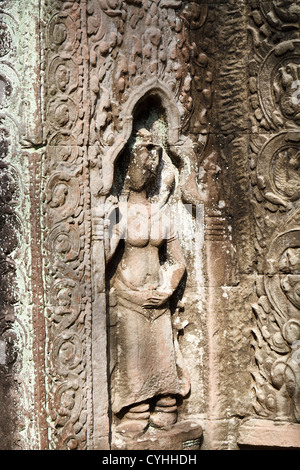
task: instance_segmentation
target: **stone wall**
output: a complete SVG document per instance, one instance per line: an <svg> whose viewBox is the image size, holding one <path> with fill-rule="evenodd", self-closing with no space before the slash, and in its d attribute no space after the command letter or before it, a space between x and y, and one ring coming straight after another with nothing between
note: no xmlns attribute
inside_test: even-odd
<svg viewBox="0 0 300 470"><path fill-rule="evenodd" d="M299 272L300 267L299 210L299 7L297 2L246 0L225 1L137 0L33 0L0 1L0 240L1 291L0 302L0 437L2 449L189 449L300 448L299 411L299 348L300 335ZM148 223L141 222L143 214L130 216L124 233L121 218L137 206L150 212ZM153 235L165 227L156 213L174 223L177 234ZM172 368L177 371L177 385L161 385ZM164 289L157 284L156 259L166 283ZM156 370L148 383L136 358L145 370ZM149 305L143 310L147 293ZM122 399L123 409L115 404ZM129 398L132 388L136 398Z"/></svg>

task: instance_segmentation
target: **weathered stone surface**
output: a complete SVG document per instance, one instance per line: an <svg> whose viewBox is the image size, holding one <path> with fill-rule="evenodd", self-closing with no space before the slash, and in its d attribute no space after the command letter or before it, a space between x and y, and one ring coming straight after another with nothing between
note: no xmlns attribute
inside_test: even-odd
<svg viewBox="0 0 300 470"><path fill-rule="evenodd" d="M250 419L242 424L239 430L238 439L239 446L245 448L253 448L284 449L299 449L300 445L300 428L299 424L288 422L275 421L259 419Z"/></svg>
<svg viewBox="0 0 300 470"><path fill-rule="evenodd" d="M178 423L168 429L158 431L153 428L149 428L143 435L137 437L133 440L121 438L123 436L116 436L112 444L112 450L182 450L200 450L202 442L202 429L199 423L191 421L189 422L184 422Z"/></svg>
<svg viewBox="0 0 300 470"><path fill-rule="evenodd" d="M299 197L299 87L300 47L298 2L273 0L206 1L158 0L32 0L28 3L0 1L0 432L1 448L66 449L181 449L298 448L300 409Z"/></svg>

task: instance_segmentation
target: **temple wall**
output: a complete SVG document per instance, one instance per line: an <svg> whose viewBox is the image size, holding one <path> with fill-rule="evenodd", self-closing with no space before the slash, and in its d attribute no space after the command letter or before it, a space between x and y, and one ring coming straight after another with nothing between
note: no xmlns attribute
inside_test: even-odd
<svg viewBox="0 0 300 470"><path fill-rule="evenodd" d="M33 0L27 1L0 1L0 415L0 449L125 449L226 450L300 447L299 346L300 342L299 285L300 266L299 191L300 162L299 111L299 7L296 2L245 0L228 1L134 0ZM126 256L130 236L124 235L115 244L114 231L119 234L123 207L130 215L130 202L145 189L144 205L174 220L179 243L175 250L171 235L166 246L153 235L159 263L172 291L166 301L132 324L135 338L121 326L126 311L140 311L135 302L144 285L135 288L129 280L124 294L114 282L120 274L138 283L145 270L152 294L160 292L147 252L153 230L162 228L151 211L149 243L144 245L133 263ZM134 400L117 413L114 398L142 380L138 367L121 371L122 354L130 365L137 361L130 352L135 344L138 357L144 360L144 344L159 342L161 351L169 351L154 326L171 312L175 363L180 386L189 378L189 388L179 393L162 391L154 381L141 387ZM181 266L184 259L185 271L174 287L171 266ZM157 364L151 355L146 359L149 370L165 363L162 352ZM137 159L147 150L151 163ZM136 220L134 234L144 226ZM167 418L171 424L164 427L159 423Z"/></svg>

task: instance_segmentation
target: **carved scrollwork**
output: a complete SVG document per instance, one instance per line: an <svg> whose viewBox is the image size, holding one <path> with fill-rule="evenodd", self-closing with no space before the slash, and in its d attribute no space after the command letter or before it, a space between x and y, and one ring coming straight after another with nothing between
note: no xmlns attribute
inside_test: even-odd
<svg viewBox="0 0 300 470"><path fill-rule="evenodd" d="M49 23L48 30L48 43L52 49L57 50L72 51L75 45L76 35L76 29L73 18L65 12L59 12L52 17Z"/></svg>
<svg viewBox="0 0 300 470"><path fill-rule="evenodd" d="M50 298L50 306L47 310L48 318L52 323L54 332L64 332L79 319L80 311L80 301L82 293L77 281L69 278L62 279L59 279L53 283Z"/></svg>
<svg viewBox="0 0 300 470"><path fill-rule="evenodd" d="M1 21L0 24L0 57L4 57L5 56L10 52L12 44L12 37L9 26L8 25L5 21Z"/></svg>
<svg viewBox="0 0 300 470"><path fill-rule="evenodd" d="M53 401L54 403L53 409L57 410L55 414L52 417L56 427L62 431L62 444L64 448L69 450L82 449L83 425L85 422L86 418L82 417L81 405L82 403L82 392L77 382L75 381L68 383L64 382L56 388Z"/></svg>
<svg viewBox="0 0 300 470"><path fill-rule="evenodd" d="M271 27L277 30L296 30L299 28L300 14L300 9L298 3L292 0L285 1L281 0L275 0L271 2L261 2L261 10L263 15L266 19Z"/></svg>
<svg viewBox="0 0 300 470"><path fill-rule="evenodd" d="M253 307L257 322L257 328L254 328L254 335L256 339L254 343L255 355L261 378L254 373L256 380L256 390L257 406L261 407L256 409L259 414L271 415L283 419L293 419L299 422L299 383L300 365L299 358L300 336L300 278L299 274L300 262L300 228L295 228L278 235L272 242L267 256L264 280L264 287L258 291L262 290L259 302Z"/></svg>
<svg viewBox="0 0 300 470"><path fill-rule="evenodd" d="M100 5L103 11L109 16L113 17L122 15L122 7L123 1L121 0L99 0Z"/></svg>
<svg viewBox="0 0 300 470"><path fill-rule="evenodd" d="M49 88L49 92L51 95L64 93L69 94L76 89L78 85L79 75L79 66L75 63L73 58L69 57L63 58L58 56L54 58L49 66L48 76L49 76L48 86Z"/></svg>
<svg viewBox="0 0 300 470"><path fill-rule="evenodd" d="M297 97L297 84L299 80L298 73L298 64L300 63L299 50L299 41L287 41L286 43L282 43L271 50L264 60L262 64L258 75L257 86L261 108L266 120L270 126L282 127L286 122L292 126L298 124L299 104Z"/></svg>
<svg viewBox="0 0 300 470"><path fill-rule="evenodd" d="M44 33L46 55L45 78L43 85L44 103L46 151L44 161L44 217L46 264L45 277L47 286L46 301L46 308L48 347L47 363L49 390L49 407L48 412L52 419L50 441L50 447L61 449L85 449L87 436L86 413L88 394L86 387L88 345L88 314L90 298L89 259L89 176L87 172L86 149L88 130L89 103L87 98L88 90L87 48L84 39L87 33L85 17L87 9L91 9L91 2L62 2L54 5L50 2L45 4L45 18L49 18Z"/></svg>
<svg viewBox="0 0 300 470"><path fill-rule="evenodd" d="M52 126L55 131L62 130L72 130L75 126L78 114L77 107L74 101L69 97L64 96L60 96L53 99L49 102L48 106L48 110L49 120Z"/></svg>
<svg viewBox="0 0 300 470"><path fill-rule="evenodd" d="M72 166L72 164L76 163L77 158L81 159L81 149L77 146L75 137L70 132L66 131L64 132L59 132L53 135L49 142L49 145L47 151L47 157L48 155L47 164L52 166L56 169L59 164L63 163L67 166ZM81 165L82 160L78 161Z"/></svg>
<svg viewBox="0 0 300 470"><path fill-rule="evenodd" d="M89 8L88 21L91 25L89 37L92 61L94 68L91 72L92 77L92 100L98 103L92 110L93 119L91 133L93 140L103 142L105 129L106 133L105 139L111 146L122 129L123 123L119 121L120 106L127 101L135 89L151 79L158 79L166 85L177 100L183 115L182 119L183 127L187 127L194 111L192 95L192 83L194 78L196 86L202 93L202 108L194 119L194 125L198 132L207 132L207 112L211 105L211 88L212 76L207 69L204 75L201 70L209 68L209 58L204 52L200 51L194 38L202 28L207 18L208 7L191 1L187 5L177 1L165 1L158 4L154 2L145 2L141 10L139 2L127 2L126 15L126 27L130 29L124 37L124 28L117 27L112 21L109 29L107 20L103 26L100 15L97 26L95 18L97 3L93 2ZM110 84L110 72L113 59L115 63L112 88ZM119 16L118 2L113 2L114 9L109 10ZM108 8L105 1L101 9L107 13ZM128 42L132 35L135 41Z"/></svg>
<svg viewBox="0 0 300 470"><path fill-rule="evenodd" d="M37 83L37 73L31 73L31 65L26 63L34 60L37 51L35 40L28 33L35 19L35 9L28 5L31 16L30 21L26 13L22 14L15 3L2 1L0 6L1 12L0 29L0 208L0 392L2 399L0 427L2 449L22 449L30 446L34 447L39 440L36 408L36 397L33 382L39 387L40 383L36 373L37 358L30 347L35 335L33 315L33 293L30 284L35 282L31 261L33 257L30 247L31 225L23 222L30 219L31 204L28 204L31 184L28 155L24 151L25 135L39 114L35 107L36 115L25 127L25 102L35 103L36 96L30 87L29 81ZM19 35L21 24L27 34ZM30 60L28 59L29 41L30 41Z"/></svg>
<svg viewBox="0 0 300 470"><path fill-rule="evenodd" d="M250 144L250 157L251 179L253 190L253 203L256 227L256 243L258 258L258 275L256 285L258 301L253 307L255 322L253 330L253 343L255 363L253 368L254 388L254 409L259 416L299 422L299 325L300 313L299 290L299 249L300 245L299 212L300 189L299 184L300 152L299 141L299 100L298 94L300 62L299 35L299 7L298 2L275 0L271 2L251 2L253 22L249 28L252 41L252 58L249 65L250 78L249 83L250 98L253 111L251 119L253 134ZM263 127L264 132L257 131Z"/></svg>
<svg viewBox="0 0 300 470"><path fill-rule="evenodd" d="M71 331L66 331L56 336L53 345L52 353L53 357L53 362L55 369L57 373L63 376L67 376L69 372L77 368L82 363L83 347L81 342L81 338L75 333Z"/></svg>
<svg viewBox="0 0 300 470"><path fill-rule="evenodd" d="M60 259L64 260L64 262L69 262L78 259L80 248L80 236L75 228L71 225L67 223L62 223L53 228L49 234L48 241L49 246L49 250L54 254Z"/></svg>
<svg viewBox="0 0 300 470"><path fill-rule="evenodd" d="M300 316L299 305L297 294L299 286L300 247L300 229L293 229L280 235L272 242L266 261L266 270L265 285L268 298L274 308L281 316L283 311L288 315L296 318Z"/></svg>
<svg viewBox="0 0 300 470"><path fill-rule="evenodd" d="M20 87L19 78L16 72L12 66L7 64L5 60L0 63L1 68L0 79L1 92L0 95L0 109L10 108L8 107L15 102L19 92L20 92Z"/></svg>
<svg viewBox="0 0 300 470"><path fill-rule="evenodd" d="M60 220L66 219L71 216L74 215L79 204L80 198L80 190L77 179L68 173L62 171L57 173L53 173L48 182L46 189L46 202L52 210L53 214L53 224Z"/></svg>
<svg viewBox="0 0 300 470"><path fill-rule="evenodd" d="M300 199L300 188L299 184L300 168L300 132L282 132L269 140L261 149L258 157L257 170L257 179L260 189L267 200L276 205L282 206L287 208L289 201L293 202Z"/></svg>

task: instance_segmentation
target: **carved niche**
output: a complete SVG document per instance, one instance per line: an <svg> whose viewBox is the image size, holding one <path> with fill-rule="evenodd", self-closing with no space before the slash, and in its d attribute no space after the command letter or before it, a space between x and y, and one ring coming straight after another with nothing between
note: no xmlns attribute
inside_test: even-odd
<svg viewBox="0 0 300 470"><path fill-rule="evenodd" d="M188 442L199 448L201 429L188 424L197 402L202 409L205 405L201 392L203 385L202 357L196 357L192 344L201 342L201 317L204 295L202 266L203 236L203 196L198 178L199 168L208 139L212 90L212 69L209 55L211 32L202 42L203 28L211 19L207 5L175 0L148 1L132 0L122 1L97 0L66 2L44 0L41 10L46 23L43 32L44 56L42 76L45 154L43 161L43 227L46 335L46 368L47 412L51 419L49 430L50 448L129 448L136 445L131 436L117 430L122 415L113 412L112 397L114 388L110 370L112 363L110 326L115 295L110 279L126 238L121 239L114 256L108 263L110 232L114 225L109 216L118 212L129 195L120 183L127 180L130 156L136 152L135 139L140 140L140 132L143 128L158 156L157 178L151 181L151 204L170 211L170 221L180 214L179 235L176 243L182 260L178 282L173 288L172 306L156 322L164 321L171 309L175 320L174 328L168 323L169 340L180 356L177 344L178 336L184 349L183 356L194 388L199 394L192 394L177 407L173 396L156 404L158 415L167 407L169 420L177 420L177 432L165 435L169 445L181 446ZM147 410L134 410L146 416L155 405L153 400L169 393L161 389L150 396ZM154 328L155 320L145 319L147 328ZM183 334L183 326L190 325L188 336ZM139 164L131 168L130 175L138 171ZM140 263L148 256L146 248L141 257ZM187 278L183 268L186 262L188 266ZM167 239L163 237L161 243L165 249ZM146 431L143 427L141 434L146 441ZM189 391L187 386L182 393L185 397ZM145 400L136 396L134 403ZM182 237L189 230L189 240ZM176 318L180 310L182 321ZM151 169L144 167L145 174Z"/></svg>
<svg viewBox="0 0 300 470"><path fill-rule="evenodd" d="M203 275L201 260L203 244L200 223L203 207L203 196L200 192L197 179L201 157L207 141L209 109L211 105L211 76L208 56L198 49L192 37L199 34L207 15L207 6L190 1L188 5L175 1L124 2L92 1L88 6L88 38L90 55L91 113L90 146L89 150L92 220L92 266L93 316L92 339L93 402L97 413L93 424L94 446L108 445L104 429L111 432L113 448L134 448L146 446L181 446L191 438L199 446L201 430L198 424L193 431L183 405L177 409L177 401L174 396L187 395L189 389L185 371L191 366L192 381L200 391L202 379L198 359L193 358L191 348L186 345L185 366L181 365L180 352L177 341L178 333L182 334L182 327L194 319L190 334L199 343L199 313L201 306L200 284ZM127 246L129 226L120 234L121 226L115 216L125 219L124 208L135 211L134 204L130 204L131 198L144 191L146 196L140 206L140 225L146 210L167 211L171 220L180 214L191 239L185 241L183 237L183 225L178 224L180 233L177 241L171 237L169 246L178 245L173 254L173 262L176 266L175 252L180 259L177 283L168 290L173 303L170 307L166 296L159 309L142 307L137 299L139 288L132 279L124 288L121 268L128 262L122 257L122 245ZM153 249L153 259L163 266L162 250L168 247L166 235L155 245L147 242L135 261L131 258L129 271L134 275L136 261L140 263L140 272L146 270L148 251ZM150 358L160 340L168 350L169 363L164 365L163 358ZM164 367L174 370L169 385L162 383L162 371ZM137 332L145 328L145 335L152 337L150 349L143 347L143 336ZM155 279L148 279L155 296L162 295ZM200 90L197 106L194 111L192 93L193 86ZM170 320L170 309L174 320L182 309L182 322L178 318L172 328ZM166 322L164 339L160 338L160 322ZM183 302L178 302L185 292L190 300L183 309ZM184 259L189 260L188 280L185 280ZM141 183L146 175L145 188L138 190L133 181ZM108 369L108 394L103 390ZM136 336L136 353L130 346ZM120 243L115 240L113 236L115 232L119 233ZM186 129L196 134L188 138ZM192 299L197 299L196 307L191 307ZM136 354L144 358L144 363L137 360ZM129 316L133 309L132 316L126 323L126 311ZM159 218L155 229L161 230ZM107 337L99 332L108 329ZM103 361L99 366L98 359L101 355ZM166 431L167 423L173 430ZM197 205L199 218L195 216ZM109 352L106 356L106 340ZM183 205L189 203L189 210Z"/></svg>

